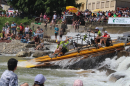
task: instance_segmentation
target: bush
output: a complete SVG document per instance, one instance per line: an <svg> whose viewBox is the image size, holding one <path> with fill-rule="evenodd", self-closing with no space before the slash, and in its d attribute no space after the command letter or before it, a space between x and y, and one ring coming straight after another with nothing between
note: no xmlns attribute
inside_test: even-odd
<svg viewBox="0 0 130 86"><path fill-rule="evenodd" d="M2 30L2 28L5 24L6 22L10 23L8 24L11 25L13 21L18 25L20 25L21 22L23 25L30 25L31 23L34 19L28 19L28 17L24 17L23 19L19 17L8 17L10 18L6 17L0 17L0 30Z"/></svg>

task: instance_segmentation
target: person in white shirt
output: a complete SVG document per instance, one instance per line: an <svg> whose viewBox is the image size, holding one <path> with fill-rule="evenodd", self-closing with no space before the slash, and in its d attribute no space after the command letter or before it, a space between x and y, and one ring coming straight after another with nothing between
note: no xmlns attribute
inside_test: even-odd
<svg viewBox="0 0 130 86"><path fill-rule="evenodd" d="M53 21L55 27L57 17L56 12L53 16Z"/></svg>
<svg viewBox="0 0 130 86"><path fill-rule="evenodd" d="M28 24L25 28L25 35L28 40L29 38L29 29Z"/></svg>

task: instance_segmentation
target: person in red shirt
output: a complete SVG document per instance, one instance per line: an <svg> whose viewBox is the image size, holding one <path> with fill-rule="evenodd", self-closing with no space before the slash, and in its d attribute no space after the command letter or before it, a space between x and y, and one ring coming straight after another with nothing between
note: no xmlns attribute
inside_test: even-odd
<svg viewBox="0 0 130 86"><path fill-rule="evenodd" d="M101 45L103 41L106 47L106 42L109 37L110 39L110 35L106 32L108 31L105 31L103 36L102 36L100 40L100 45Z"/></svg>
<svg viewBox="0 0 130 86"><path fill-rule="evenodd" d="M23 35L24 27L21 22L20 27L20 35Z"/></svg>
<svg viewBox="0 0 130 86"><path fill-rule="evenodd" d="M119 12L118 17L121 17L121 14Z"/></svg>
<svg viewBox="0 0 130 86"><path fill-rule="evenodd" d="M109 17L111 17L111 12L108 13Z"/></svg>

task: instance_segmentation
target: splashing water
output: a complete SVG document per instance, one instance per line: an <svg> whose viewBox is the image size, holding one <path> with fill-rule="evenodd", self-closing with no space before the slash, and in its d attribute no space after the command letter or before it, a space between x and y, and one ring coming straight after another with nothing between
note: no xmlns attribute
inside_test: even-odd
<svg viewBox="0 0 130 86"><path fill-rule="evenodd" d="M58 61L51 62L51 64L60 66L60 67L64 68L68 66L72 65L81 60L83 57L75 57L77 58L72 58Z"/></svg>

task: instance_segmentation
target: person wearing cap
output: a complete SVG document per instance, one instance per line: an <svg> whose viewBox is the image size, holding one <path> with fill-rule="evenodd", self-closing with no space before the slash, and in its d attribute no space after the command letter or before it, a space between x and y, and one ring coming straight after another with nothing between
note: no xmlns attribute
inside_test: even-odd
<svg viewBox="0 0 130 86"><path fill-rule="evenodd" d="M100 43L100 38L102 35L102 34L98 27L95 28L95 33L97 33L97 35L95 39L95 43L98 44L99 41Z"/></svg>
<svg viewBox="0 0 130 86"><path fill-rule="evenodd" d="M7 64L8 66L8 70L5 70L3 74L1 75L0 82L0 86L18 86L18 78L16 74L13 72L17 69L17 65L18 61L16 59L12 58L10 59L9 59ZM28 84L26 83L25 83L22 85L19 86L28 86Z"/></svg>
<svg viewBox="0 0 130 86"><path fill-rule="evenodd" d="M83 82L82 81L78 79L79 80L75 80L73 86L83 86Z"/></svg>
<svg viewBox="0 0 130 86"><path fill-rule="evenodd" d="M44 84L46 80L46 79L42 74L38 74L38 76L37 74L34 80L34 85L32 86L44 86Z"/></svg>
<svg viewBox="0 0 130 86"><path fill-rule="evenodd" d="M108 31L105 31L103 36L102 36L100 40L100 45L101 45L103 41L106 47L106 42L110 37L110 35L106 32Z"/></svg>
<svg viewBox="0 0 130 86"><path fill-rule="evenodd" d="M65 53L69 51L68 47L69 43L69 39L72 39L72 37L68 38L67 36L66 39L67 40L62 41L58 40L56 41L58 45L57 44L57 49L55 51L51 56L52 57L56 54L58 53L59 55L58 56L64 55Z"/></svg>

